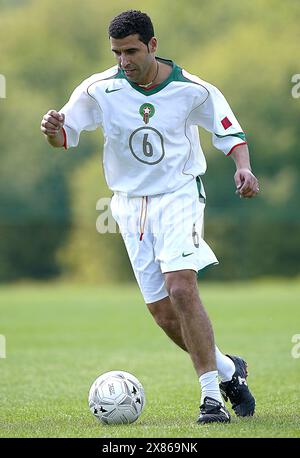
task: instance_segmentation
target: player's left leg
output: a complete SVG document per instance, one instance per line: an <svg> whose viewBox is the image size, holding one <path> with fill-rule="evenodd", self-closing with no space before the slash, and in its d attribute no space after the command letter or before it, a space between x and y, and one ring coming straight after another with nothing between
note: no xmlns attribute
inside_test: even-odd
<svg viewBox="0 0 300 458"><path fill-rule="evenodd" d="M196 278L196 273L192 270L180 270L182 271L170 272L165 273L165 284L172 303L176 309L181 327L183 340L191 358L200 381L201 387L201 400L200 415L198 421L199 423L218 422L230 422L230 415L224 407L218 383L218 374L216 366L214 338L212 326L208 316L199 297Z"/></svg>
<svg viewBox="0 0 300 458"><path fill-rule="evenodd" d="M155 321L172 341L184 351L188 352L183 337L179 318L175 308L172 303L169 296L155 302L146 304ZM235 371L235 366L233 360L221 352L217 346L215 346L216 363L219 376L222 382L230 381Z"/></svg>
<svg viewBox="0 0 300 458"><path fill-rule="evenodd" d="M226 401L230 399L233 409L237 416L250 416L254 414L255 406L255 400L248 387L246 379L248 375L247 368L247 363L241 358L237 356L228 356L221 352L217 346L215 346L216 363L219 376L221 380L220 387L222 395ZM152 303L147 303L148 308L156 322L163 330L170 339L178 346L185 351L188 351L183 338L179 318L169 296Z"/></svg>
<svg viewBox="0 0 300 458"><path fill-rule="evenodd" d="M211 323L200 299L198 292L195 272L191 270L180 270L182 271L170 272L165 273L165 283L169 296L178 316L181 328L183 340L193 362L196 371L199 377L204 373L216 370L216 364L214 348L214 337Z"/></svg>
<svg viewBox="0 0 300 458"><path fill-rule="evenodd" d="M163 330L170 339L178 346L185 351L187 351L187 349L182 336L182 333L178 316L174 307L170 300L169 296L155 302L146 304L155 321Z"/></svg>

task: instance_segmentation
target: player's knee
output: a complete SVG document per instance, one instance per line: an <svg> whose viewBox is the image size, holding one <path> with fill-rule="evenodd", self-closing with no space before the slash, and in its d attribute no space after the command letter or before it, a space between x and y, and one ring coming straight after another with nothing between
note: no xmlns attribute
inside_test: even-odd
<svg viewBox="0 0 300 458"><path fill-rule="evenodd" d="M194 293L197 288L196 276L194 271L190 270L186 270L184 271L173 272L165 274L165 285L168 292L170 298L172 302L177 304L186 302L187 298Z"/></svg>
<svg viewBox="0 0 300 458"><path fill-rule="evenodd" d="M191 290L190 286L188 282L180 281L182 282L171 282L168 286L167 284L167 289L170 297L172 301L175 301L175 303L184 303L189 295L189 294Z"/></svg>

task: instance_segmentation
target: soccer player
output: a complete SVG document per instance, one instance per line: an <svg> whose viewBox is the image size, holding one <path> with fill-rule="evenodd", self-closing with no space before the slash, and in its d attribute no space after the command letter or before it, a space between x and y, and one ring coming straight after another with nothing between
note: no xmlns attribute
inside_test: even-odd
<svg viewBox="0 0 300 458"><path fill-rule="evenodd" d="M212 326L199 295L197 284L197 273L206 267L218 263L216 256L203 239L203 216L205 204L205 192L200 178L206 171L206 161L199 142L198 125L211 132L214 146L233 159L236 166L235 181L238 195L243 198L251 198L259 192L258 182L251 170L249 156L245 135L222 93L214 86L189 73L173 62L156 56L157 42L151 20L146 14L135 10L129 10L114 17L109 26L110 47L118 64L104 72L90 76L75 89L66 105L59 111L51 110L42 118L41 129L51 146L68 148L77 146L81 132L102 128L105 136L103 160L106 181L113 194L111 205L112 213L120 228L136 278L147 306L157 323L173 341L190 355L201 385L200 415L197 423L230 422L230 416L223 401L229 399L237 416L250 416L254 413L255 401L247 385L247 365L241 357L224 355L215 345Z"/></svg>

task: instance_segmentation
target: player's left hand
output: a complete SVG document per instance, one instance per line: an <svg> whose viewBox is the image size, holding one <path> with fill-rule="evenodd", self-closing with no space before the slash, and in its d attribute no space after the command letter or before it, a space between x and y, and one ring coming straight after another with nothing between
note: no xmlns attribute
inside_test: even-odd
<svg viewBox="0 0 300 458"><path fill-rule="evenodd" d="M259 184L257 179L252 173L249 169L238 169L235 174L234 177L235 182L237 189L235 194L239 194L241 198L249 198L253 197L257 195L259 191Z"/></svg>

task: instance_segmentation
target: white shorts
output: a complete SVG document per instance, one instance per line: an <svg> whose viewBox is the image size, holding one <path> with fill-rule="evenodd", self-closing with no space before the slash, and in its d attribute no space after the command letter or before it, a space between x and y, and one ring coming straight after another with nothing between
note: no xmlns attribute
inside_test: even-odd
<svg viewBox="0 0 300 458"><path fill-rule="evenodd" d="M122 193L116 192L111 199L111 213L118 224L138 283L146 303L151 303L168 296L163 274L167 272L191 269L198 272L210 265L218 264L218 260L213 252L203 239L203 225L205 202L204 190L200 178L196 178L174 192L152 196L136 197L129 197Z"/></svg>

